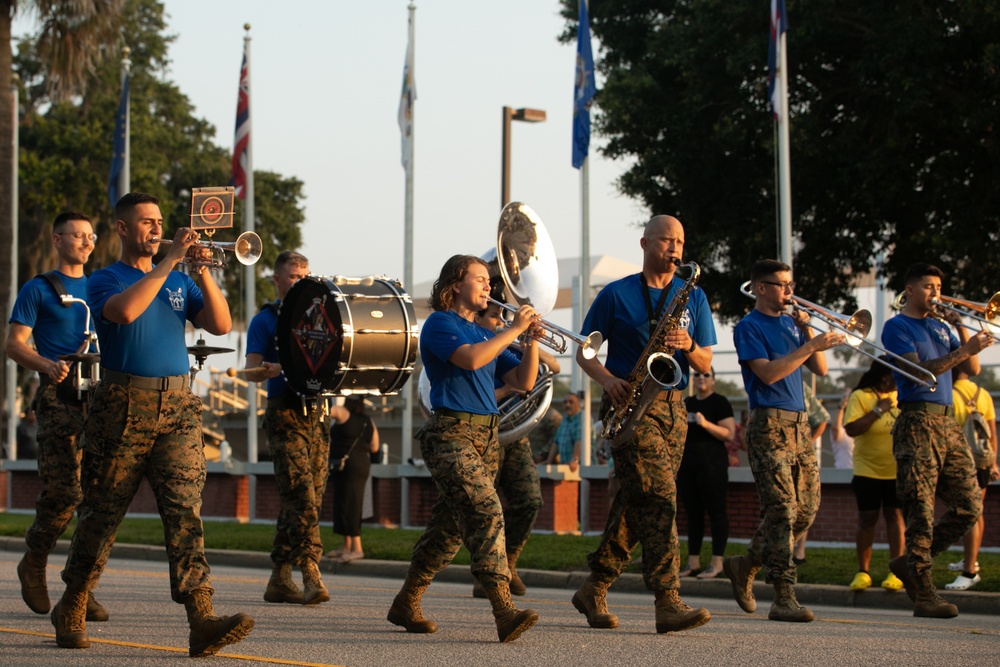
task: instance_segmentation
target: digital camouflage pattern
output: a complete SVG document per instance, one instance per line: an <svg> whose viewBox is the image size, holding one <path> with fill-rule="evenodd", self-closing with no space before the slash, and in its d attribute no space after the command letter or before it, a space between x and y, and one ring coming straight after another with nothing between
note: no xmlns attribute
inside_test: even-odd
<svg viewBox="0 0 1000 667"><path fill-rule="evenodd" d="M318 563L323 553L319 516L328 476L330 442L328 431L317 410L311 410L305 415L300 407L293 408L269 404L265 414L264 423L281 504L276 526L271 557L275 564L289 563L298 567L309 561Z"/></svg>
<svg viewBox="0 0 1000 667"><path fill-rule="evenodd" d="M918 579L932 570L933 558L961 539L982 513L982 496L977 484L973 460L965 437L953 417L916 411L901 411L892 430L894 456L897 463L896 490L904 511L907 564L911 576ZM936 496L945 504L946 512L934 524Z"/></svg>
<svg viewBox="0 0 1000 667"><path fill-rule="evenodd" d="M165 391L138 389L102 382L94 393L85 427L84 498L79 508L79 522L74 533L71 551L62 575L68 591L91 590L96 583L105 566L119 526L144 476L152 489L164 527L172 600L182 602L194 589L211 589L208 564L205 558L203 526L200 513L206 469L202 438L201 400L188 389Z"/></svg>
<svg viewBox="0 0 1000 667"><path fill-rule="evenodd" d="M506 552L509 563L516 563L518 557L529 537L543 503L537 466L533 461L530 440L526 437L499 447L499 465L495 484L496 488L503 492L506 505L504 516L506 540Z"/></svg>
<svg viewBox="0 0 1000 667"><path fill-rule="evenodd" d="M81 443L84 426L83 409L65 405L56 398L56 385L49 383L38 388L36 409L38 424L37 443L38 447L37 466L39 475L44 485L36 500L36 517L26 532L25 539L29 551L42 555L50 554L83 498L80 479L80 468L83 449Z"/></svg>
<svg viewBox="0 0 1000 667"><path fill-rule="evenodd" d="M793 423L755 411L751 414L746 433L748 462L752 471L761 508L761 520L749 546L748 553L753 565L763 565L767 584L782 581L794 584L797 578L796 566L792 559L795 540L810 527L818 511L820 500L820 483L818 462L807 422Z"/></svg>
<svg viewBox="0 0 1000 667"><path fill-rule="evenodd" d="M612 449L616 474L622 484L612 503L607 523L598 549L588 555L588 565L597 581L610 584L620 575L630 561L630 553L638 542L643 546L643 575L646 588L652 591L679 589L679 544L676 525L677 497L675 479L682 460L687 429L687 412L683 401L657 401L653 402L640 424L632 440ZM601 415L606 414L609 400L606 395L602 400Z"/></svg>
<svg viewBox="0 0 1000 667"><path fill-rule="evenodd" d="M414 547L408 576L420 580L429 580L450 563L464 542L471 555L471 571L487 589L495 588L500 581L509 582L510 576L506 554L504 519L501 505L494 486L498 465L499 447L495 429L436 414L417 434L423 459L441 495L433 507L428 525Z"/></svg>

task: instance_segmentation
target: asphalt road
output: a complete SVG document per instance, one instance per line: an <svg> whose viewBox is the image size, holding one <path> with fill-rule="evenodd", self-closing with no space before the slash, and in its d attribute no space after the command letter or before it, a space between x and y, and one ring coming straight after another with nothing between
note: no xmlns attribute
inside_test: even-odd
<svg viewBox="0 0 1000 667"><path fill-rule="evenodd" d="M1000 665L1000 619L992 614L962 613L956 620L914 619L909 609L810 605L818 620L803 625L767 621L767 602L761 599L757 614L744 614L730 598L684 596L687 603L709 608L713 621L693 631L663 635L654 632L652 596L643 592L610 592L609 603L622 622L616 630L592 630L569 603L572 589L532 586L518 605L533 607L540 615L540 623L512 644L498 644L488 601L472 598L470 585L443 580L435 582L424 597L424 614L438 623L437 634L411 636L384 619L401 580L393 577L325 573L333 601L315 608L265 603L261 598L269 572L266 567L213 566L216 613L248 612L256 618L256 628L246 639L210 659L228 665L349 665L361 667L421 666L564 665L751 665L946 665L950 667ZM84 650L58 649L48 617L34 614L22 602L15 569L21 553L0 550L0 667L70 664L83 667L139 666L177 664L187 660L187 627L183 607L170 601L166 564L162 561L112 557L96 594L112 615L109 622L88 624L92 647ZM59 577L63 555L51 560L47 573L53 604L63 588Z"/></svg>

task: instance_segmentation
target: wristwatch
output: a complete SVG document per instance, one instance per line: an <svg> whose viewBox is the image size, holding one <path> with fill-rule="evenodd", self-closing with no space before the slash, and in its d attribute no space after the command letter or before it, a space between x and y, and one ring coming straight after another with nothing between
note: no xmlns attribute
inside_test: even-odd
<svg viewBox="0 0 1000 667"><path fill-rule="evenodd" d="M880 407L876 405L871 411L877 415L877 417L881 417L883 413L883 411Z"/></svg>
<svg viewBox="0 0 1000 667"><path fill-rule="evenodd" d="M692 338L691 346L687 351L688 355L689 354L693 353L696 349L696 343Z"/></svg>

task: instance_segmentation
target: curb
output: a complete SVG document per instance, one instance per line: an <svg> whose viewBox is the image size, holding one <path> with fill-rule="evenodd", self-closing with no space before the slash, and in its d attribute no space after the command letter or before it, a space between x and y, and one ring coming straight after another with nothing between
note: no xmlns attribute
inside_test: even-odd
<svg viewBox="0 0 1000 667"><path fill-rule="evenodd" d="M797 584L795 590L797 599L804 604L872 609L912 610L912 605L904 591L887 591L875 586L865 591L852 591L846 586L811 584ZM323 557L319 564L321 571L338 575L378 577L403 582L410 562L363 559L342 564ZM528 587L574 590L580 586L589 574L584 570L571 572L519 569L518 574ZM969 591L941 591L947 600L957 605L961 612L1000 615L1000 593ZM206 549L206 556L210 564L254 568L269 572L272 566L269 553L218 549ZM706 580L683 578L681 582L681 591L684 596L732 600L732 590L729 580L725 578ZM157 561L165 561L164 547L117 543L112 548L111 558ZM641 574L625 573L619 577L611 587L613 591L639 593L647 591ZM446 567L435 580L472 585L473 579L468 566ZM24 552L24 539L18 537L0 537L0 551ZM754 584L754 594L759 603L768 603L773 599L771 587L758 579ZM64 555L69 553L69 541L60 540L53 553Z"/></svg>

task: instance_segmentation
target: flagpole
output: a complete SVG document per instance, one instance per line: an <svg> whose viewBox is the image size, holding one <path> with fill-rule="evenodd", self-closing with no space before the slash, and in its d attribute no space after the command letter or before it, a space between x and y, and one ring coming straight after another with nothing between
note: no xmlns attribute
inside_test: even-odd
<svg viewBox="0 0 1000 667"><path fill-rule="evenodd" d="M414 196L414 154L415 132L415 103L410 105L410 129L406 160L405 179L404 263L404 287L411 295L413 290L413 251L414 227L413 218ZM401 460L407 460L406 451L412 456L413 410L413 382L407 382L403 387L404 410L402 424L401 451ZM416 6L411 2L408 6L408 62L410 81L414 81L415 47L415 16ZM408 523L404 516L404 523Z"/></svg>
<svg viewBox="0 0 1000 667"><path fill-rule="evenodd" d="M778 40L778 63L777 81L779 88L779 97L780 113L778 121L779 221L779 238L780 260L790 267L792 266L791 199L788 96L787 80L786 41L787 31L781 31Z"/></svg>
<svg viewBox="0 0 1000 667"><path fill-rule="evenodd" d="M119 196L123 195L131 191L130 182L130 87L129 92L126 102L125 123L125 136L123 165L119 175ZM121 85L124 86L126 81L130 75L130 70L132 62L129 57L131 51L130 47L123 47L123 57L121 63Z"/></svg>
<svg viewBox="0 0 1000 667"><path fill-rule="evenodd" d="M248 139L246 149L245 183L244 188L244 232L253 232L255 228L254 176L252 154L253 133L248 126ZM258 408L256 384L249 384L247 396L247 463L258 463ZM244 326L247 327L250 319L256 308L256 273L254 265L247 265L244 270L245 282ZM248 114L251 97L250 74L251 70L250 37L251 24L245 22L244 53L247 74L246 79ZM250 475L250 496L253 501L256 494L256 477ZM256 503L251 501L249 509L249 519L253 521L256 517Z"/></svg>
<svg viewBox="0 0 1000 667"><path fill-rule="evenodd" d="M15 73L11 74L12 120L11 154L12 168L11 197L10 203L12 226L12 237L10 249L10 271L9 300L6 307L6 321L10 320L18 285L18 208L19 194L18 190L19 170L19 76ZM17 375L17 364L5 354L6 364L7 428L8 459L17 460L16 429L18 418L16 411ZM10 485L8 485L8 507L10 507L11 493Z"/></svg>

